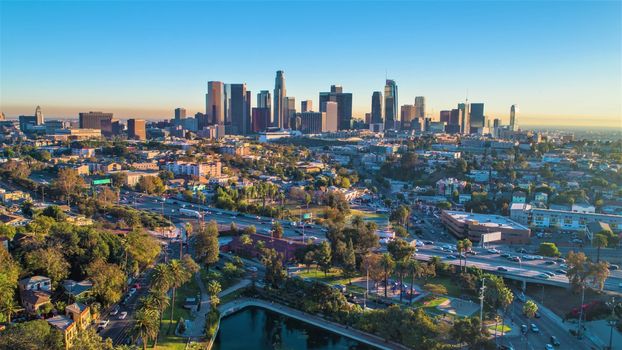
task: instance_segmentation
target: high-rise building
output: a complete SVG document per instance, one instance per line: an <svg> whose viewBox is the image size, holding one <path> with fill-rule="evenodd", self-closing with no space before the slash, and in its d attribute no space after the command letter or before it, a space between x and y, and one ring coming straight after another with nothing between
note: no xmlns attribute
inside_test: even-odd
<svg viewBox="0 0 622 350"><path fill-rule="evenodd" d="M297 116L300 117L301 123L300 129L302 133L309 134L317 134L326 131L326 112L304 112L302 113L297 113Z"/></svg>
<svg viewBox="0 0 622 350"><path fill-rule="evenodd" d="M96 129L100 130L102 129L101 125L103 119L109 121L113 119L113 113L105 113L98 111L91 111L89 112L83 112L79 113L79 128L84 129Z"/></svg>
<svg viewBox="0 0 622 350"><path fill-rule="evenodd" d="M337 112L338 130L344 130L351 129L352 119L352 93L344 93L342 87L338 85L331 85L331 92L320 92L319 97L320 112L326 112L326 102L337 102Z"/></svg>
<svg viewBox="0 0 622 350"><path fill-rule="evenodd" d="M518 114L518 107L517 105L513 105L511 106L510 115L510 130L513 131L517 131L518 127L516 117L517 112Z"/></svg>
<svg viewBox="0 0 622 350"><path fill-rule="evenodd" d="M461 131L462 114L462 110L458 109L453 109L450 111L449 122L445 125L445 130L446 132L451 134L460 133Z"/></svg>
<svg viewBox="0 0 622 350"><path fill-rule="evenodd" d="M336 102L329 101L325 103L325 127L324 131L329 132L334 132L338 131L338 103Z"/></svg>
<svg viewBox="0 0 622 350"><path fill-rule="evenodd" d="M208 92L206 95L206 114L208 122L212 124L224 125L225 121L225 87L223 82L217 81L208 81ZM201 128L205 125L200 125Z"/></svg>
<svg viewBox="0 0 622 350"><path fill-rule="evenodd" d="M387 79L385 84L384 105L384 113L385 129L387 130L396 128L396 124L398 117L397 113L398 109L398 96L397 85L394 80Z"/></svg>
<svg viewBox="0 0 622 350"><path fill-rule="evenodd" d="M186 109L184 108L179 107L174 110L175 116L175 123L176 125L180 125L182 120L186 118Z"/></svg>
<svg viewBox="0 0 622 350"><path fill-rule="evenodd" d="M372 117L371 113L365 113L365 123L369 125L370 123L371 125Z"/></svg>
<svg viewBox="0 0 622 350"><path fill-rule="evenodd" d="M257 95L257 108L269 108L271 109L272 104L271 99L271 95L270 91L266 90L261 90Z"/></svg>
<svg viewBox="0 0 622 350"><path fill-rule="evenodd" d="M251 131L255 133L263 132L270 126L271 120L270 108L266 107L259 107L255 108L252 108L252 112Z"/></svg>
<svg viewBox="0 0 622 350"><path fill-rule="evenodd" d="M400 116L403 130L404 129L410 129L411 127L411 121L415 119L416 117L416 105L403 105L402 107L401 105Z"/></svg>
<svg viewBox="0 0 622 350"><path fill-rule="evenodd" d="M499 118L495 118L493 121L493 127L496 128L500 127L501 124L501 120Z"/></svg>
<svg viewBox="0 0 622 350"><path fill-rule="evenodd" d="M382 92L378 91L374 91L372 95L371 116L371 123L376 124L378 124L383 123L382 106L383 108Z"/></svg>
<svg viewBox="0 0 622 350"><path fill-rule="evenodd" d="M467 102L466 103L462 103L458 104L458 108L461 112L460 119L461 117L460 126L460 133L465 134L470 134L470 105L467 100Z"/></svg>
<svg viewBox="0 0 622 350"><path fill-rule="evenodd" d="M313 107L312 100L304 100L302 101L301 102L301 112L306 112L313 111Z"/></svg>
<svg viewBox="0 0 622 350"><path fill-rule="evenodd" d="M230 128L229 129L231 134L244 135L249 132L250 108L251 101L249 99L250 93L247 89L246 84L242 83L243 84L230 84L228 90L229 94L228 98L229 102Z"/></svg>
<svg viewBox="0 0 622 350"><path fill-rule="evenodd" d="M420 118L423 120L425 117L425 97L423 96L416 96L415 99L415 118Z"/></svg>
<svg viewBox="0 0 622 350"><path fill-rule="evenodd" d="M285 129L289 129L290 128L290 124L292 120L295 120L296 116L295 97L285 97L283 101L283 124L280 126Z"/></svg>
<svg viewBox="0 0 622 350"><path fill-rule="evenodd" d="M273 116L272 125L281 128L285 128L285 107L284 102L286 95L286 89L284 72L280 70L276 72L274 93Z"/></svg>
<svg viewBox="0 0 622 350"><path fill-rule="evenodd" d="M41 110L40 106L37 106L35 112L36 121L36 125L43 125L44 123L44 117Z"/></svg>
<svg viewBox="0 0 622 350"><path fill-rule="evenodd" d="M441 122L445 122L447 126L449 124L450 120L451 111L447 110L443 110L441 111L440 112L440 120Z"/></svg>
<svg viewBox="0 0 622 350"><path fill-rule="evenodd" d="M137 119L129 119L128 122L128 138L133 139L142 140L146 140L146 125L145 120Z"/></svg>
<svg viewBox="0 0 622 350"><path fill-rule="evenodd" d="M470 112L470 128L471 128L470 132L476 131L479 128L483 128L485 125L484 107L484 103L471 103L470 106L471 107Z"/></svg>

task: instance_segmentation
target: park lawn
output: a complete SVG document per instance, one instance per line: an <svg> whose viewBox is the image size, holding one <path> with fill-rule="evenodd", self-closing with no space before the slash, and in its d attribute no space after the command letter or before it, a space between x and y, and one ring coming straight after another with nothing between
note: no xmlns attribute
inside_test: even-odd
<svg viewBox="0 0 622 350"><path fill-rule="evenodd" d="M494 333L496 328L497 333L502 333L500 332L506 333L510 332L512 328L507 325L504 325L500 324L495 327L494 323L493 325L487 326L487 330L488 329L490 333Z"/></svg>
<svg viewBox="0 0 622 350"><path fill-rule="evenodd" d="M440 305L449 300L448 298L442 297L435 297L435 298L426 302L423 302L422 306L425 308L435 308Z"/></svg>
<svg viewBox="0 0 622 350"><path fill-rule="evenodd" d="M426 283L431 284L439 284L444 286L447 290L447 295L454 297L459 297L463 294L459 286L449 277L439 276L433 277L435 278L430 278L427 282L422 279L416 279L415 283L420 285L422 288Z"/></svg>
<svg viewBox="0 0 622 350"><path fill-rule="evenodd" d="M371 212L366 212L355 209L351 209L350 212L350 219L351 219L355 216L359 216L366 220L376 220L380 221L383 220L387 220L388 217L387 214Z"/></svg>
<svg viewBox="0 0 622 350"><path fill-rule="evenodd" d="M307 209L306 207L302 206L301 208L297 208L297 205L286 205L286 208L290 210L289 211L291 216L298 217L306 213L312 213L312 217L315 219L316 218L323 218L327 206L311 206Z"/></svg>
<svg viewBox="0 0 622 350"><path fill-rule="evenodd" d="M297 276L304 279L310 279L329 284L337 284L348 285L351 279L347 278L344 278L341 269L337 268L332 268L325 276L324 272L316 268L312 268L307 272L307 268L304 268L295 273ZM352 279L353 279L359 276L353 276Z"/></svg>
<svg viewBox="0 0 622 350"><path fill-rule="evenodd" d="M174 334L174 330L180 317L182 317L186 320L192 318L190 310L184 308L183 306L186 298L191 297L198 298L200 293L200 290L194 277L192 277L189 282L177 289L174 310L174 322L170 322L170 306L163 312L163 318L158 341L158 348L168 350L179 350L184 349L187 339L183 337L179 337ZM170 334L168 334L169 325L170 323Z"/></svg>
<svg viewBox="0 0 622 350"><path fill-rule="evenodd" d="M212 271L220 272L221 276L221 277L216 280L221 284L221 290L225 291L224 290L237 283L240 279L238 278L226 278L222 273L222 271L212 268ZM201 268L200 273L201 278L205 286L207 287L209 280L208 275L209 273L207 269L203 268Z"/></svg>

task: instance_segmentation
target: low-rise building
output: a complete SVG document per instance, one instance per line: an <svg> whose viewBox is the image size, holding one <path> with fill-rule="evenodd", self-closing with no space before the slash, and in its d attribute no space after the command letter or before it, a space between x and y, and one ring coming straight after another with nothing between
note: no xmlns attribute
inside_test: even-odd
<svg viewBox="0 0 622 350"><path fill-rule="evenodd" d="M510 217L514 220L531 227L547 229L558 229L574 231L585 231L588 223L595 222L602 222L608 224L613 232L618 232L622 231L622 216L616 215L598 213L582 212L567 210L560 210L540 208L535 208L528 204L513 205L510 207Z"/></svg>
<svg viewBox="0 0 622 350"><path fill-rule="evenodd" d="M530 242L531 230L527 227L506 217L495 215L471 213L459 211L454 211L444 210L441 215L441 221L450 233L459 238L467 238L473 242L480 242L482 236L491 233L499 232L497 243L508 244L526 244Z"/></svg>
<svg viewBox="0 0 622 350"><path fill-rule="evenodd" d="M196 176L213 177L217 177L221 176L222 166L220 160L213 160L213 161L201 163L195 163L178 161L165 164L165 169L171 171L174 175L189 176Z"/></svg>
<svg viewBox="0 0 622 350"><path fill-rule="evenodd" d="M76 337L78 332L78 328L75 322L71 318L64 315L59 315L47 319L46 321L53 327L60 331L63 336L64 346L65 344L65 349L70 349Z"/></svg>

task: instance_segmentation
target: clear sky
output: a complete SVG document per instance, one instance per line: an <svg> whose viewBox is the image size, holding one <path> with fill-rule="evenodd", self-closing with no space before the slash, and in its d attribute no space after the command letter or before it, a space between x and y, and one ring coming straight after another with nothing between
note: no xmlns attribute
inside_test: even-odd
<svg viewBox="0 0 622 350"><path fill-rule="evenodd" d="M0 109L10 117L34 113L35 106L40 104L46 117L76 117L79 111L96 110L113 111L117 117L172 117L174 107L185 106L189 113L204 112L207 80L219 80L231 83L246 82L254 97L260 89L274 89L275 70L285 70L288 95L300 100L312 99L317 108L318 92L328 90L331 84L339 84L352 93L355 117L361 117L370 110L372 91L383 90L385 74L398 82L399 104L414 103L414 96L427 96L427 112L437 119L439 110L453 108L468 95L469 101L486 103L486 115L508 123L510 104L520 105L520 125L581 125L622 127L622 2L524 1L454 2L288 1L215 2L207 1L171 2L132 1L49 2L0 1Z"/></svg>

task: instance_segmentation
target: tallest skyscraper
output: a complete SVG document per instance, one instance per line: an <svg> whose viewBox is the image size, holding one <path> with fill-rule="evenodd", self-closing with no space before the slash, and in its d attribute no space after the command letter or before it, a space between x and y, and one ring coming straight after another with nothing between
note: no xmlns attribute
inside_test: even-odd
<svg viewBox="0 0 622 350"><path fill-rule="evenodd" d="M272 122L274 126L282 128L285 126L285 118L288 118L285 114L286 110L286 106L284 105L284 101L286 94L286 90L284 72L280 70L276 72L274 93L273 116L273 120Z"/></svg>
<svg viewBox="0 0 622 350"><path fill-rule="evenodd" d="M397 85L394 80L387 79L385 87L385 99L384 108L385 128L387 130L396 128L398 104Z"/></svg>

